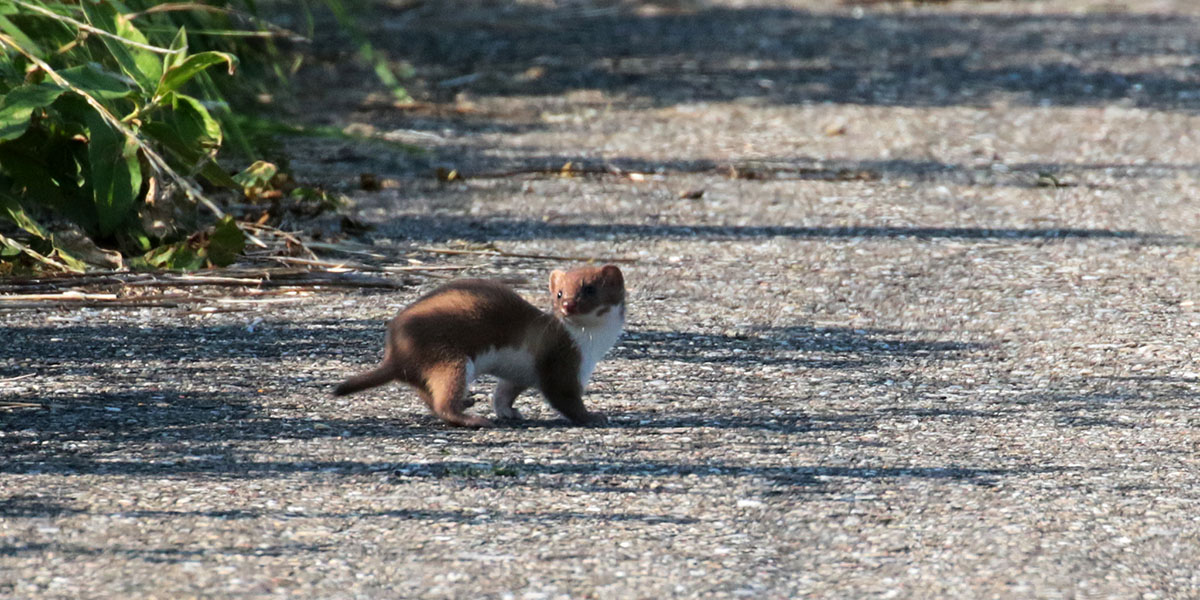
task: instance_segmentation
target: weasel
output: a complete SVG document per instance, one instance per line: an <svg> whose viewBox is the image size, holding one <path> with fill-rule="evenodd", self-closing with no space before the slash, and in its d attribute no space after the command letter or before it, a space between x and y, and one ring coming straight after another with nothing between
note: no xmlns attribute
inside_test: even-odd
<svg viewBox="0 0 1200 600"><path fill-rule="evenodd" d="M467 388L478 374L492 374L500 380L491 399L496 415L502 419L521 419L512 404L521 391L537 387L551 406L575 424L603 422L604 416L586 411L581 398L594 367L620 336L625 321L625 292L623 276L618 266L610 265L552 272L549 281L552 309L550 315L541 311L500 282L478 279L454 281L424 296L400 312L389 324L384 358L377 368L349 379L335 388L335 395L345 395L397 380L412 386L429 408L444 421L455 426L485 427L494 425L488 418L465 414Z"/></svg>

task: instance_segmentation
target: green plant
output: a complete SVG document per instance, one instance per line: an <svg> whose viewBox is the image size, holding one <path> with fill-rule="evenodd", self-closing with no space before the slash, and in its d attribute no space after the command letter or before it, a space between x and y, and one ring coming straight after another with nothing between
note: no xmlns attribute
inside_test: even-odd
<svg viewBox="0 0 1200 600"><path fill-rule="evenodd" d="M141 269L167 268L189 270L199 269L209 265L224 266L233 263L245 247L245 237L232 218L227 216L222 219L209 231L205 231L194 234L182 241L161 246L132 261L131 266Z"/></svg>
<svg viewBox="0 0 1200 600"><path fill-rule="evenodd" d="M232 238L240 229L204 191L227 187L232 194L262 187L235 180L215 161L224 144L230 143L244 161L255 161L267 135L332 135L328 132L288 126L263 129L272 119L249 114L245 107L270 87L282 88L299 63L299 55L282 51L276 41L304 39L258 17L254 0L162 3L145 0L74 0L66 3L37 0L0 0L0 273L12 272L14 267L83 270L98 257L120 261L121 256L133 256L132 266L183 269L225 264L237 258L224 250L239 246ZM347 30L362 59L368 61L397 97L407 97L383 57L368 44L340 0L323 0L336 22ZM337 205L318 190L316 207ZM299 4L312 29L313 17L308 1ZM248 69L253 77L231 77L237 69ZM312 201L302 188L292 194Z"/></svg>
<svg viewBox="0 0 1200 600"><path fill-rule="evenodd" d="M221 186L233 183L213 160L223 138L220 126L197 97L184 93L184 87L208 68L221 65L231 74L239 63L234 55L217 51L189 52L187 29L179 28L167 46L154 46L113 3L48 4L35 0L15 0L0 7L0 47L4 55L0 76L0 195L4 216L31 237L28 246L6 236L0 242L9 254L19 253L59 268L81 270L82 262L39 221L43 218L68 221L97 242L129 250L149 251L153 245L138 218L141 205L157 200L146 195L172 187L222 217L221 210L204 195L191 176L200 175Z"/></svg>

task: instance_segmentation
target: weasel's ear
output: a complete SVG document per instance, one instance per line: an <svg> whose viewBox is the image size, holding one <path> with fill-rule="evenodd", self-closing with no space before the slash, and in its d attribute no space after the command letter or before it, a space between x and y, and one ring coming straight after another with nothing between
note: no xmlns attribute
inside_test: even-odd
<svg viewBox="0 0 1200 600"><path fill-rule="evenodd" d="M551 272L549 279L549 291L553 294L559 286L559 282L563 276L565 276L564 272L560 270L555 270Z"/></svg>
<svg viewBox="0 0 1200 600"><path fill-rule="evenodd" d="M624 287L623 275L618 267L610 264L602 267L601 272L602 276L608 281L614 285L618 285Z"/></svg>

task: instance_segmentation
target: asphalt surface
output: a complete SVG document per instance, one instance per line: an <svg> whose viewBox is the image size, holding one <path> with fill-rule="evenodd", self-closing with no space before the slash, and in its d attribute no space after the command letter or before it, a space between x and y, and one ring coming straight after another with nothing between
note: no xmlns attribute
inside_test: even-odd
<svg viewBox="0 0 1200 600"><path fill-rule="evenodd" d="M397 274L398 291L328 289L296 301L211 313L174 308L0 310L0 399L37 405L0 411L0 597L23 598L1187 598L1200 597L1200 371L1197 367L1200 83L1200 8L1184 1L1065 1L846 5L829 2L451 2L382 8L369 33L417 70L410 89L425 104L397 109L336 51L307 71L303 119L372 131L427 148L421 155L342 141L292 141L293 169L350 191L354 217L375 227L357 237L396 266L464 266L463 275L506 278L536 301L549 271L568 262L536 258L433 254L417 249L498 247L510 253L622 259L631 297L627 334L598 368L585 403L611 418L606 427L572 428L531 392L517 401L528 422L489 430L449 429L399 386L334 399L332 385L379 360L385 319L440 281L429 275ZM381 191L353 190L363 171L383 179ZM437 167L467 178L437 182Z"/></svg>

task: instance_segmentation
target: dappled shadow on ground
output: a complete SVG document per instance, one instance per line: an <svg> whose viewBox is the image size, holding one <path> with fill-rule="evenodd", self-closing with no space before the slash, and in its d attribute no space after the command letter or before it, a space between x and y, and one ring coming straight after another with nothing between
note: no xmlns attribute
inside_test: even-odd
<svg viewBox="0 0 1200 600"><path fill-rule="evenodd" d="M194 560L219 554L243 557L279 557L310 552L321 552L335 549L333 544L310 544L250 545L239 547L228 546L211 548L197 547L168 547L164 548L111 546L93 547L70 544L21 544L19 545L0 545L0 556L17 556L54 552L73 557L90 557L101 556L139 559L149 563L178 563L182 560Z"/></svg>
<svg viewBox="0 0 1200 600"><path fill-rule="evenodd" d="M436 149L431 155L408 158L387 168L417 178L381 193L358 197L385 206L408 203L435 193L445 198L457 191L438 180L438 173L454 172L457 181L507 181L490 191L478 183L470 190L473 198L486 198L489 193L517 194L528 179L563 177L590 178L599 182L627 182L627 176L635 173L644 178L681 182L688 176L728 179L763 184L790 182L827 182L858 186L868 182L884 186L895 182L1000 188L1064 190L1078 188L1112 190L1114 180L1172 180L1181 176L1200 177L1200 164L1150 161L1128 164L1099 161L1044 161L996 164L991 157L981 157L978 161L952 162L921 159L835 159L805 155L769 157L756 160L717 161L706 159L677 158L658 160L613 156L598 159L594 153L547 153L541 148L516 146L503 153L491 152L471 144Z"/></svg>
<svg viewBox="0 0 1200 600"><path fill-rule="evenodd" d="M43 554L49 552L75 557L88 557L101 556L134 559L152 563L175 563L218 555L227 555L247 557L289 556L305 553L321 552L334 549L335 544L301 544L297 543L273 545L258 544L239 547L219 547L211 548L189 547L125 547L117 546L91 547L73 544L64 544L34 543L23 544L0 545L0 556L15 556Z"/></svg>
<svg viewBox="0 0 1200 600"><path fill-rule="evenodd" d="M1137 106L1170 109L1200 108L1191 59L1200 53L1200 22L1191 17L1097 12L1089 14L975 14L947 9L875 12L869 9L857 17L843 9L826 12L761 7L727 8L689 2L690 9L646 9L648 2L559 3L559 7L506 3L489 6L475 2L451 1L412 5L375 3L369 24L376 44L414 65L427 86L418 91L444 100L464 91L474 95L563 95L573 91L599 89L661 106L698 101L724 101L751 98L774 104L829 102L913 106L985 105L1001 94L1029 104L1097 105L1122 100Z"/></svg>
<svg viewBox="0 0 1200 600"><path fill-rule="evenodd" d="M234 478L257 478L309 473L349 475L386 474L395 485L426 479L448 480L463 485L490 487L531 485L568 485L577 478L619 478L627 480L696 477L746 478L782 486L820 486L822 482L835 478L871 480L903 478L949 480L988 485L999 477L1056 471L1058 467L975 468L953 465L942 467L884 467L772 466L736 464L714 459L696 463L647 460L597 460L580 462L524 463L485 463L454 460L415 463L399 462L352 461L224 460L215 457L185 465L167 465L136 461L115 461L116 468L99 472L162 477L168 475ZM26 495L0 498L0 516L43 516L82 511L63 500ZM203 516L227 519L254 518L256 510L204 511ZM142 516L171 516L185 511L156 511L134 510ZM318 512L301 514L324 516Z"/></svg>
<svg viewBox="0 0 1200 600"><path fill-rule="evenodd" d="M6 398L44 407L0 412L0 434L4 434L4 471L12 473L120 473L188 471L188 462L202 464L232 456L229 445L247 441L336 437L348 430L361 437L418 438L436 433L435 422L398 423L391 419L360 416L315 419L304 416L306 407L326 402L334 381L322 381L306 371L314 358L378 348L384 334L381 322L349 319L324 322L256 322L254 326L185 324L165 326L107 325L85 323L6 328L7 344L0 345L0 377L36 373L23 394ZM287 402L277 400L280 390L295 392L310 390L311 398ZM128 464L108 460L114 453L137 458ZM61 385L63 379L77 380L79 384ZM150 471L133 467L140 463Z"/></svg>
<svg viewBox="0 0 1200 600"><path fill-rule="evenodd" d="M43 404L47 410L26 409L0 412L5 451L0 474L88 474L252 478L321 473L358 474L392 470L395 465L365 461L264 461L245 456L242 442L331 438L345 435L425 443L432 437L451 437L462 447L487 446L489 441L464 430L448 429L429 414L402 421L362 414L306 416L307 411L325 401L328 383L309 376L294 383L318 396L291 405L269 402L260 387L291 386L293 378L264 374L264 369L287 369L294 356L298 370L313 356L326 356L336 348L356 355L380 342L381 324L369 319L302 323L265 322L254 328L208 325L151 327L78 324L10 329L8 339L20 342L0 347L0 355L12 369L37 371L42 378L81 377L94 382L88 389L37 388L14 399ZM635 433L689 429L753 431L788 434L872 431L882 422L930 418L1012 419L1023 413L1052 413L1064 427L1131 427L1137 424L1121 417L1134 407L1161 411L1160 394L1195 399L1194 380L1146 378L1130 381L1089 378L1059 386L1054 393L1035 391L964 404L902 406L891 401L868 409L858 407L836 414L798 410L795 391L773 398L769 389L754 392L762 407L741 406L737 411L690 413L684 410L615 413L607 428ZM916 332L797 325L729 335L632 328L613 351L614 359L750 369L765 365L840 372L867 390L892 383L885 378L859 377L881 367L916 361L929 365L988 353L988 344L938 340ZM40 506L28 498L10 498L0 509L12 515L53 512L62 507ZM195 364L198 347L239 360L223 367L219 377L204 363ZM632 463L620 467L631 471L665 469L686 474L705 465ZM520 429L567 427L562 420L535 420L502 426ZM806 470L755 472L770 479L804 479ZM726 474L751 476L747 466L728 465L713 467ZM604 474L610 468L599 463L569 467ZM696 390L681 389L664 393L667 398L683 397ZM939 397L934 386L912 401ZM693 383L704 386L702 373ZM714 390L728 382L713 381Z"/></svg>
<svg viewBox="0 0 1200 600"><path fill-rule="evenodd" d="M751 430L786 434L859 433L877 432L881 427L901 423L946 423L949 427L968 422L1005 422L1016 428L1022 422L1037 423L1052 422L1064 432L1100 429L1134 432L1145 427L1148 420L1174 420L1181 423L1193 420L1191 415L1200 410L1200 393L1196 386L1154 378L1130 386L1105 377L1082 377L1072 381L1060 381L1054 390L1030 389L1028 383L1020 379L988 381L990 389L978 391L953 381L932 385L925 384L921 391L901 395L899 399L868 403L837 412L764 410L735 415L714 411L696 413L677 410L658 412L637 412L617 415L606 427L675 433L688 430ZM768 407L787 406L795 401L793 396L777 399L766 397ZM861 385L862 381L851 381L847 385ZM1003 387L1004 393L996 393L996 386ZM530 422L527 427L547 424ZM806 442L788 442L800 446ZM944 392L951 387L950 397Z"/></svg>
<svg viewBox="0 0 1200 600"><path fill-rule="evenodd" d="M613 177L631 173L653 176L713 175L756 182L821 181L848 183L897 180L931 182L954 185L983 185L991 187L1054 188L1087 187L1104 190L1112 185L1109 179L1169 179L1185 175L1200 175L1200 164L1149 161L1137 164L1088 161L1070 162L1046 161L1005 163L997 168L991 157L981 157L977 162L956 162L901 158L877 159L836 159L810 156L768 157L752 160L717 161L708 159L673 158L665 161L617 156L605 157L602 162L585 154L543 154L535 148L515 147L516 153L479 153L477 148L463 146L440 162L444 168L453 168L461 179L484 179L562 176L565 164L569 175L575 177ZM397 194L426 192L415 190L397 190ZM469 162L469 169L454 161Z"/></svg>
<svg viewBox="0 0 1200 600"><path fill-rule="evenodd" d="M1031 474L1042 469L972 468L955 466L939 467L843 467L809 466L788 467L735 464L713 459L701 463L638 460L543 464L484 465L476 463L447 463L398 465L394 471L401 482L410 479L461 477L486 478L501 485L508 481L518 485L525 476L548 475L595 476L621 478L656 478L686 476L751 478L785 486L819 486L823 478L878 479L904 478L957 480L970 483L990 484L996 477L1021 473Z"/></svg>
<svg viewBox="0 0 1200 600"><path fill-rule="evenodd" d="M448 215L430 216L422 214L396 216L389 225L402 229L417 239L436 241L463 239L479 241L499 241L547 239L609 240L619 241L653 239L690 239L698 241L722 241L767 238L814 239L845 239L868 238L897 239L952 239L964 241L1086 239L1133 239L1146 243L1175 243L1176 238L1130 230L1047 228L904 227L854 226L839 227L827 226L750 225L742 226L661 223L657 224L630 223L558 224L529 219L480 219Z"/></svg>
<svg viewBox="0 0 1200 600"><path fill-rule="evenodd" d="M914 405L894 404L873 407L868 410L848 410L835 416L811 416L814 423L829 419L855 431L872 430L878 423L926 421L954 423L966 420L1019 422L1024 421L1052 421L1063 431L1097 429L1134 431L1144 427L1148 420L1174 420L1187 423L1194 412L1200 410L1200 390L1191 378L1145 376L1136 377L1081 376L1076 378L1059 380L1052 389L1031 386L1029 381L1016 377L989 380L986 390L979 390L951 381L931 386L912 398Z"/></svg>
<svg viewBox="0 0 1200 600"><path fill-rule="evenodd" d="M0 349L0 357L45 379L73 377L96 382L90 389L34 388L19 399L47 406L47 410L0 411L0 432L5 433L5 456L0 473L100 474L154 476L274 477L297 473L364 473L390 468L387 464L359 462L262 461L247 459L240 443L264 440L300 440L343 436L403 439L410 443L425 443L432 436L451 436L461 445L485 444L470 432L448 429L431 416L405 422L362 415L307 417L304 413L325 400L326 382L264 373L264 369L302 370L312 358L343 352L357 354L380 343L381 324L369 319L303 323L261 322L253 328L237 325L116 326L83 323L46 327L11 328L10 339L20 342ZM615 359L737 364L747 367L776 364L828 369L857 370L891 359L949 360L982 347L970 344L912 339L903 332L796 326L758 331L748 335L714 335L632 329L614 352ZM618 415L610 427L632 431L676 427L700 427L797 433L866 427L863 422L841 422L831 417L813 418L798 414L685 417L681 416ZM292 385L315 390L321 397L282 405L270 390ZM562 420L509 424L518 428L565 427ZM13 500L6 509L19 512L32 510L24 500ZM220 363L204 362L210 356L221 356Z"/></svg>
<svg viewBox="0 0 1200 600"><path fill-rule="evenodd" d="M129 361L175 361L182 366L191 363L201 366L209 359L222 360L235 359L283 361L304 359L310 356L325 356L361 346L362 340L355 335L375 334L382 341L382 323L373 320L351 319L308 322L268 321L247 317L246 322L216 325L192 324L140 326L135 323L114 325L81 322L51 326L10 327L5 330L7 344L0 344L0 360L12 365L36 356L40 367L64 371L87 368L96 364ZM13 366L0 371L2 377Z"/></svg>
<svg viewBox="0 0 1200 600"><path fill-rule="evenodd" d="M338 119L354 110L375 127L418 133L436 141L432 154L388 165L383 171L431 171L434 163L470 177L478 172L530 167L555 169L596 155L530 156L543 150L508 146L505 152L485 152L459 139L485 133L514 133L551 127L546 113L578 114L593 104L595 109L669 107L688 103L737 101L754 105L807 105L827 102L885 106L990 106L1002 104L1137 107L1189 111L1200 109L1194 57L1200 54L1200 19L1121 13L1011 15L974 13L947 9L868 11L857 19L844 7L823 11L757 7L727 8L692 2L687 10L645 10L647 2L574 2L551 5L449 1L420 5L372 3L367 24L380 48L416 67L416 77L404 83L416 97L433 102L407 106L375 101L368 67L351 68L345 39L318 39L315 49L337 49L324 65L317 59L309 75L300 78L324 104L341 108L308 117ZM999 180L1001 185L1036 186L1038 172L1090 172L1117 168L1123 177L1178 170L1197 173L1198 165L1125 165L1028 163L1010 166L1010 176L997 178L976 166L907 158L816 164L813 156L783 164L785 172L768 176L810 180L855 180L893 175L969 183ZM627 171L697 172L730 166L686 159L664 164L617 158L609 164ZM472 98L521 97L520 108L479 110ZM333 161L372 161L374 153L343 149L353 155ZM742 173L754 174L755 165L740 165ZM337 38L339 27L328 27L325 34Z"/></svg>
<svg viewBox="0 0 1200 600"><path fill-rule="evenodd" d="M721 335L674 331L655 331L634 329L626 331L612 355L616 358L694 363L727 363L749 365L791 364L812 368L864 368L883 359L914 357L934 359L954 359L965 353L986 348L984 344L914 339L906 332L890 330L862 329L838 327L790 326L762 329L752 334Z"/></svg>
<svg viewBox="0 0 1200 600"><path fill-rule="evenodd" d="M197 517L229 521L274 518L368 519L375 518L439 521L475 521L491 520L510 522L533 522L583 520L664 522L673 523L695 523L697 519L637 513L602 513L567 511L550 511L523 513L506 511L480 512L476 510L447 510L413 509L370 510L338 512L318 511L307 511L301 512L264 509L202 510L171 510L135 509L106 512L67 507L60 507L42 512L28 512L17 514L9 514L3 511L4 500L0 500L0 516L43 517L65 514L103 514L119 518L162 519ZM444 478L466 481L465 477L453 475ZM4 547L0 545L0 555L4 554ZM506 481L517 481L510 476Z"/></svg>
<svg viewBox="0 0 1200 600"><path fill-rule="evenodd" d="M0 518L29 517L49 517L67 513L76 513L80 511L58 497L42 496L34 494L19 494L0 497Z"/></svg>
<svg viewBox="0 0 1200 600"><path fill-rule="evenodd" d="M1002 404L1010 410L1025 412L1034 410L1047 413L1062 426L1079 429L1102 428L1117 430L1135 430L1144 426L1144 420L1174 418L1182 422L1191 420L1191 415L1200 410L1200 395L1195 382L1189 378L1148 376L1130 377L1102 377L1082 378L1070 385L1062 385L1053 390L1040 390L1017 395Z"/></svg>

